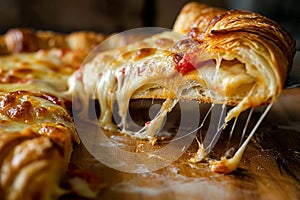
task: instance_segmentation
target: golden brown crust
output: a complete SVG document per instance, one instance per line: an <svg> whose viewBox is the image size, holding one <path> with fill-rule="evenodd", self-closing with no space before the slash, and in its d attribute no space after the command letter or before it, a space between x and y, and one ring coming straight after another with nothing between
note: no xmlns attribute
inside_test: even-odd
<svg viewBox="0 0 300 200"><path fill-rule="evenodd" d="M40 49L61 48L65 49L78 50L89 51L105 39L105 35L93 32L84 31L76 32L69 34L65 34L48 31L34 31L30 29L18 28L14 29L8 30L6 34L0 37L0 55L13 53L28 52L32 52L36 51Z"/></svg>
<svg viewBox="0 0 300 200"><path fill-rule="evenodd" d="M176 33L177 32L184 34L188 34L189 32L195 28L197 28L200 33L206 28L212 19L216 16L225 12L227 12L225 10L213 7L210 7L204 4L200 4L195 2L191 2L191 3L186 4L182 9L176 20L173 29Z"/></svg>
<svg viewBox="0 0 300 200"><path fill-rule="evenodd" d="M253 35L252 37L255 39L271 42L276 46L278 46L281 52L288 61L289 63L287 67L289 72L292 63L291 63L295 54L295 41L287 31L283 29L280 25L273 21L263 16L256 13L236 10L232 10L221 14L214 17L206 28L201 36L199 35L200 39L205 38L206 40L213 39L216 37L227 36L231 34L236 34Z"/></svg>
<svg viewBox="0 0 300 200"><path fill-rule="evenodd" d="M49 137L36 134L30 130L25 130L21 132L7 133L0 132L1 146L0 144L1 154L0 160L1 162L1 190L0 195L1 199L10 199L19 200L23 199L27 200L36 198L41 199L57 198L61 195L63 191L59 189L57 183L64 172L68 163L63 154L61 154L61 150Z"/></svg>

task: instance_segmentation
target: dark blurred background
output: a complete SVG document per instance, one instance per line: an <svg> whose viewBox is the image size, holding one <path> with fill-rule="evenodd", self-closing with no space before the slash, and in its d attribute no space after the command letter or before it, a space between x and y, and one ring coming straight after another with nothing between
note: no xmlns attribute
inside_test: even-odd
<svg viewBox="0 0 300 200"><path fill-rule="evenodd" d="M62 32L70 32L80 30L92 30L107 33L117 32L138 27L151 26L171 28L180 10L189 0L51 0L0 0L0 33L5 33L8 29L18 27L29 27L35 29L50 30ZM253 11L264 15L283 25L293 36L297 41L297 48L300 49L300 0L198 0L198 2L228 9L240 9Z"/></svg>

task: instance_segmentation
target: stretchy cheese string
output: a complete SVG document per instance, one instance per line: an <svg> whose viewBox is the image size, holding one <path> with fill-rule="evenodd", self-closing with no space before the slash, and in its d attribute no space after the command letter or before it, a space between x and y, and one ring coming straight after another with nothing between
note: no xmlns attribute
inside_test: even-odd
<svg viewBox="0 0 300 200"><path fill-rule="evenodd" d="M234 155L234 156L228 159L224 156L225 157L222 157L220 161L212 161L210 162L210 166L213 172L214 171L224 173L229 173L237 169L243 154L250 140L265 117L271 108L273 103L270 103L264 111L251 131L249 135L242 145L237 151Z"/></svg>
<svg viewBox="0 0 300 200"><path fill-rule="evenodd" d="M184 138L196 132L201 129L204 125L204 124L212 110L215 106L215 104L211 104L210 108L209 109L204 117L204 118L201 123L199 127L189 132L183 136L179 137L176 138L171 141L174 141L179 140ZM168 143L170 142L160 142L161 144ZM197 141L201 143L203 142Z"/></svg>
<svg viewBox="0 0 300 200"><path fill-rule="evenodd" d="M246 121L245 125L243 129L242 135L240 141L240 145L241 145L246 133L248 126L254 110L254 108L251 108Z"/></svg>
<svg viewBox="0 0 300 200"><path fill-rule="evenodd" d="M204 150L208 153L210 153L213 148L217 142L221 134L223 129L226 127L227 123L222 123L223 119L224 120L225 108L225 104L222 104L222 110L219 117L218 126L216 127L218 127L217 131L213 132L209 132L209 129L207 133L208 134L213 134L212 138L211 135L206 135L205 139L203 143L204 144L206 140L206 138L208 138L207 141L209 141L208 145L206 146Z"/></svg>
<svg viewBox="0 0 300 200"><path fill-rule="evenodd" d="M237 116L234 120L233 124L231 128L231 130L229 134L229 138L227 144L227 150L229 147L229 145L234 131L237 123L238 118Z"/></svg>

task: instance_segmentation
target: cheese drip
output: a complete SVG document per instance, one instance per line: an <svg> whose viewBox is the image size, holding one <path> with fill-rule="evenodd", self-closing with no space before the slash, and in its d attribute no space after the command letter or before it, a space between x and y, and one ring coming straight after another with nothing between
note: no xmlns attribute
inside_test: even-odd
<svg viewBox="0 0 300 200"><path fill-rule="evenodd" d="M160 110L154 119L147 123L145 125L141 130L136 133L134 133L134 136L140 138L153 139L151 138L155 137L155 134L158 133L163 125L164 120L169 112L172 110L177 103L178 102L178 98L174 99L167 99L163 104Z"/></svg>
<svg viewBox="0 0 300 200"><path fill-rule="evenodd" d="M117 127L112 124L113 108L113 104L116 102L118 106L118 114L121 118L121 121L118 125L123 133L129 134L135 137L146 139L151 139L160 128L168 112L171 111L181 97L182 92L186 89L190 89L193 84L191 83L173 70L173 65L172 54L167 51L161 50L162 52L156 55L156 60L148 59L144 59L143 61L135 63L131 62L127 63L123 61L116 61L117 64L110 66L105 73L102 74L102 77L98 83L97 87L100 92L96 94L100 104L101 109L100 122L104 128L113 130ZM145 89L164 88L164 92L171 96L163 104L157 116L148 124L136 133L134 133L127 129L126 118L130 100L135 93L138 93L141 88ZM164 63L165 68L160 68L161 63ZM119 63L122 67L118 67ZM103 95L104 91L107 95Z"/></svg>

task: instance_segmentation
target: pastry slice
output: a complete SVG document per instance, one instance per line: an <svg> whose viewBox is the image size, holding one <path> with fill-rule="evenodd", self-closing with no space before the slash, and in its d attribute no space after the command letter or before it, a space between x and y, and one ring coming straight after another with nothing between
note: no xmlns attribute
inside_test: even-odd
<svg viewBox="0 0 300 200"><path fill-rule="evenodd" d="M110 130L119 130L124 133L142 139L153 139L161 127L166 116L180 100L195 100L199 102L230 105L234 107L226 115L225 124L234 118L238 117L245 110L267 104L271 104L277 100L282 90L287 74L290 69L295 51L295 43L291 36L279 25L267 18L255 13L243 11L227 11L209 7L195 3L189 3L182 10L175 23L173 31L164 32L126 46L100 53L73 75L71 81L77 80L81 85L78 92L84 98L83 102L87 104L89 98L98 99L101 109L99 121L103 128ZM163 105L155 118L147 123L139 132L128 130L126 120L130 99L165 99ZM118 108L118 115L121 119L119 124L113 123L114 111L114 103ZM219 171L227 173L237 168L236 161L234 167L225 168Z"/></svg>

